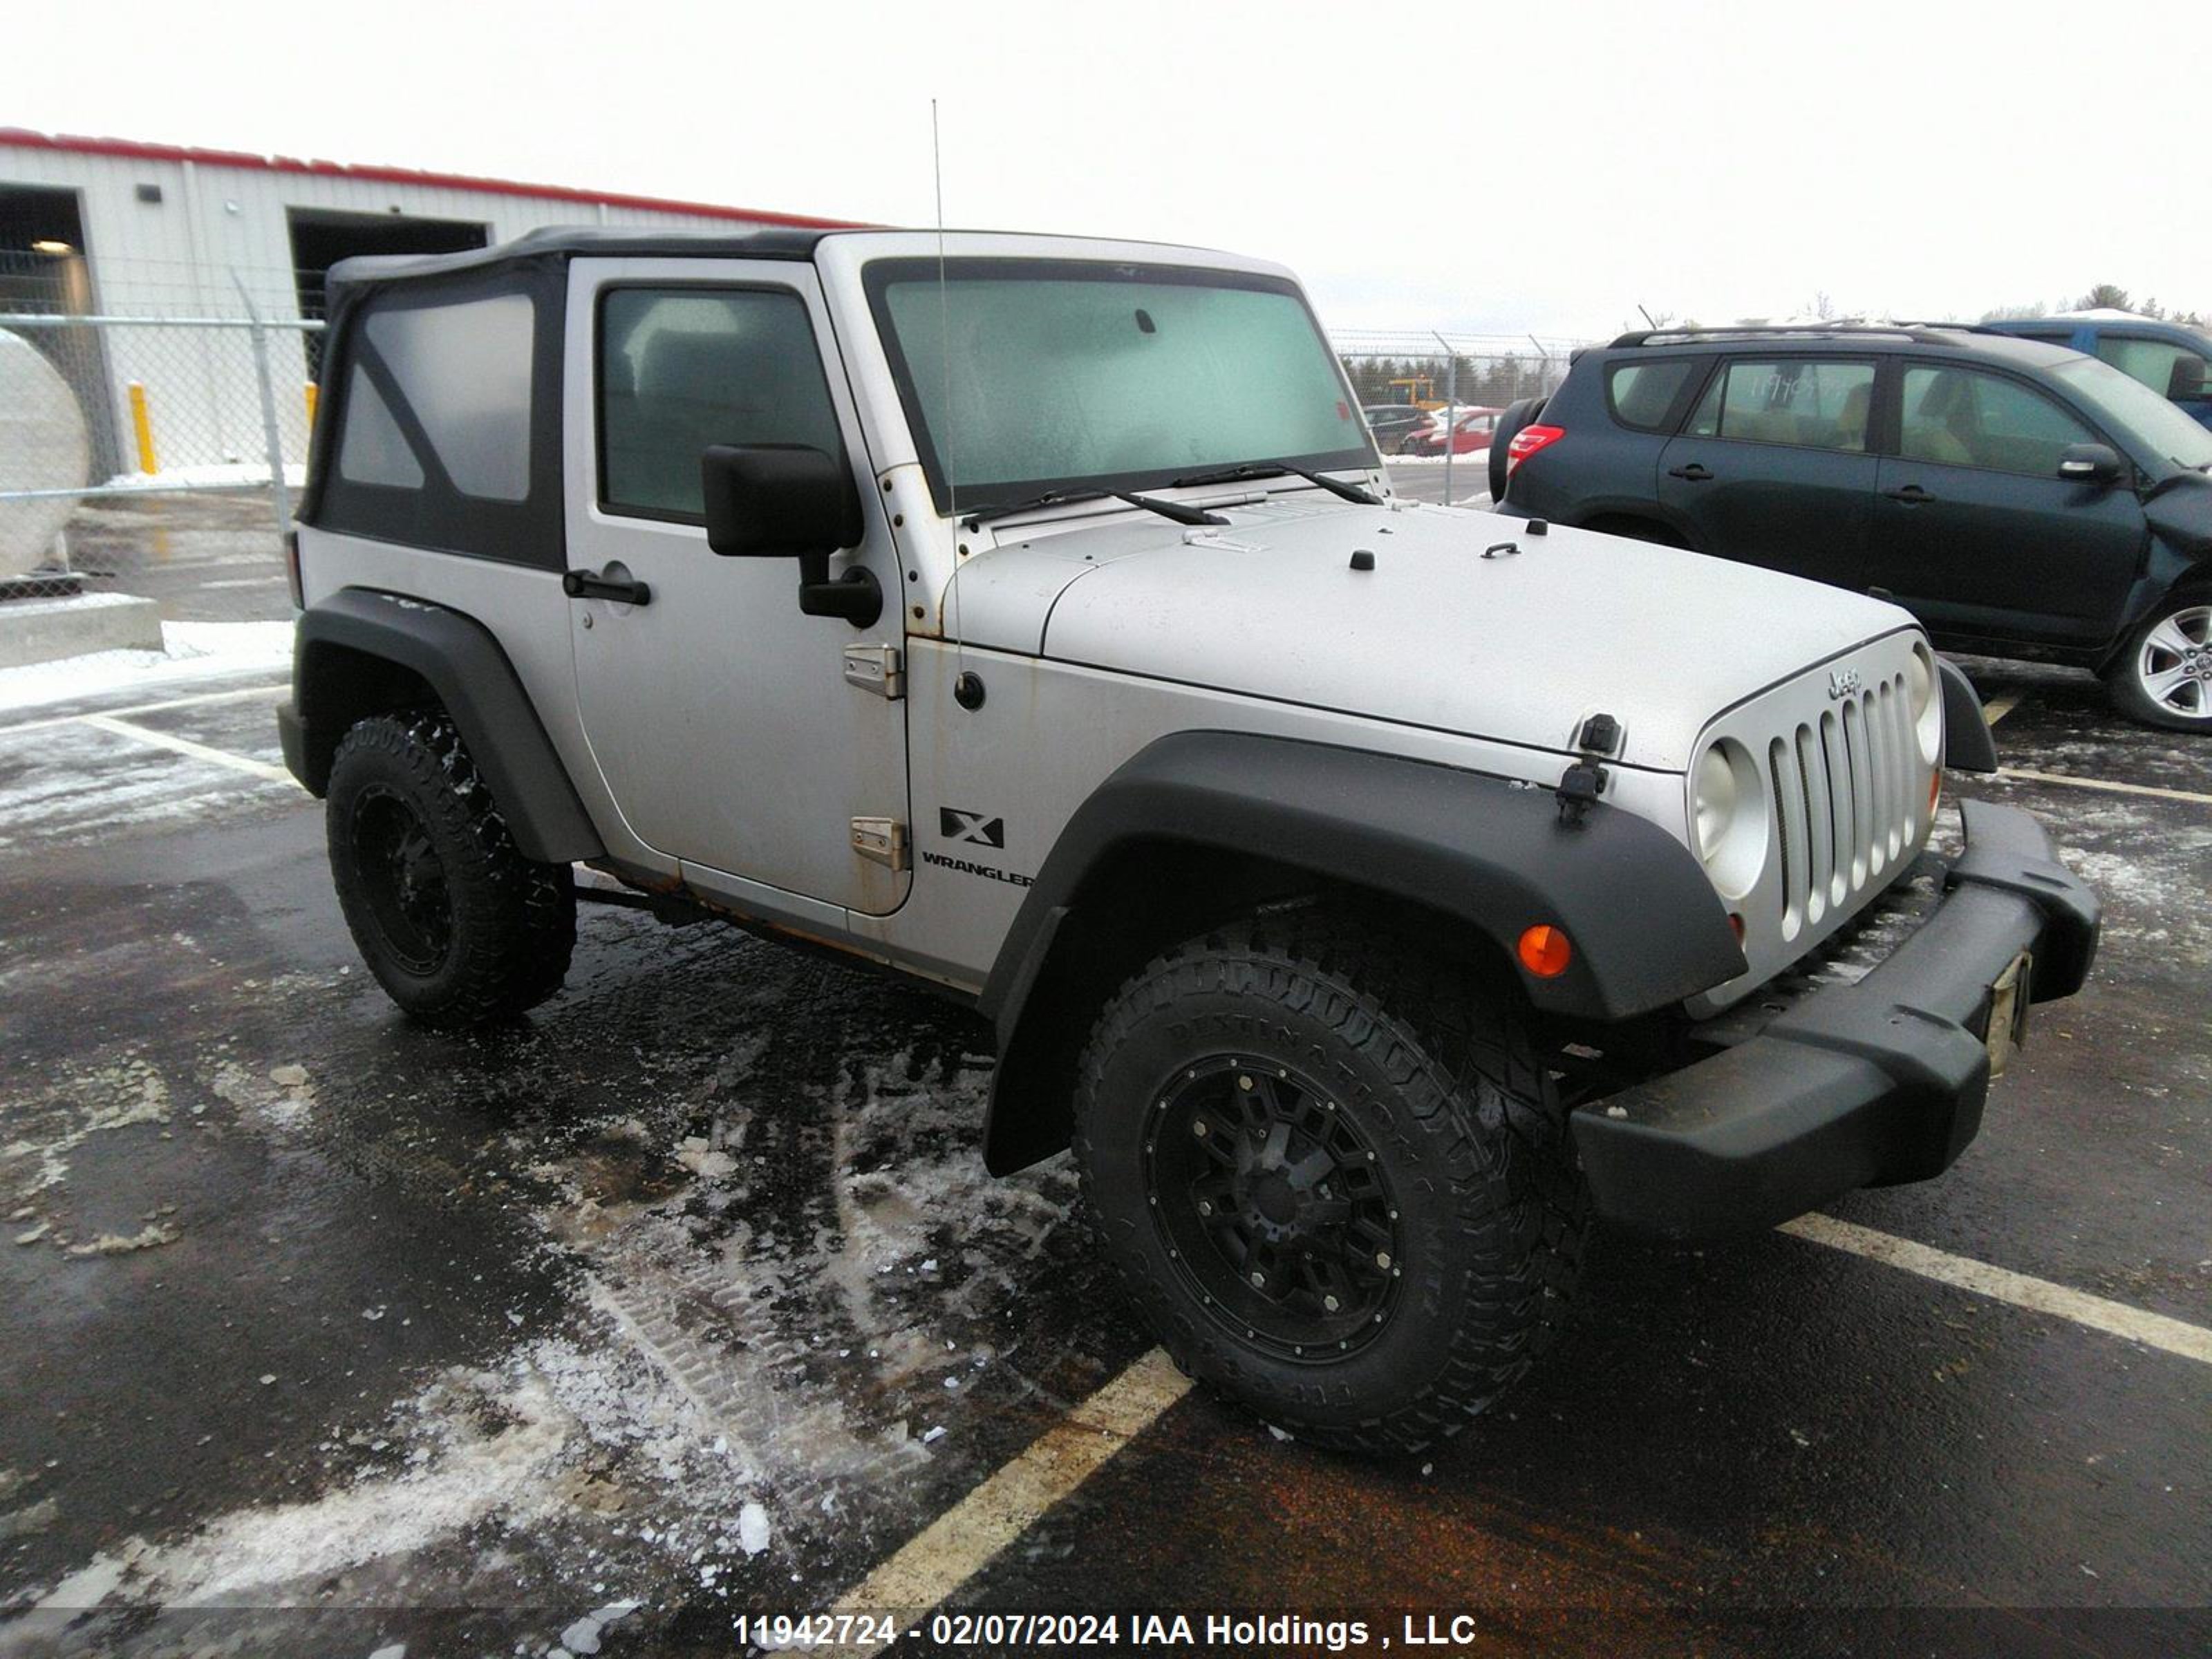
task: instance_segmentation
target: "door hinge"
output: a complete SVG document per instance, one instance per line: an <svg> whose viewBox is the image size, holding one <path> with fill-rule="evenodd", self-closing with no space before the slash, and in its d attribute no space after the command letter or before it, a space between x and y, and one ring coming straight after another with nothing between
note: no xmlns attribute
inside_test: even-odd
<svg viewBox="0 0 2212 1659"><path fill-rule="evenodd" d="M856 817L850 821L850 842L853 851L863 858L883 865L896 872L908 869L908 835L906 823L890 817Z"/></svg>
<svg viewBox="0 0 2212 1659"><path fill-rule="evenodd" d="M898 647L865 643L845 646L842 655L844 680L890 700L902 699L905 691L902 653Z"/></svg>

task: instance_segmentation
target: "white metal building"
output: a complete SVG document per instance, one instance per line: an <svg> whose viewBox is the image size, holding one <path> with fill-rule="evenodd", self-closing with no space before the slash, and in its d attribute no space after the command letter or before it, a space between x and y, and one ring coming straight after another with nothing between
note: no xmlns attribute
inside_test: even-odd
<svg viewBox="0 0 2212 1659"><path fill-rule="evenodd" d="M314 374L317 341L296 330L297 319L320 317L324 273L335 260L356 253L431 252L478 246L549 225L604 223L659 227L744 223L816 225L837 222L807 216L495 179L0 128L0 328L9 313L145 318L260 318L294 323L301 362L283 399L283 450L295 462L303 456L307 420L304 386ZM136 455L127 388L140 383L167 453L186 464L218 463L261 451L258 392L245 355L201 343L180 349L175 332L145 328L48 329L24 334L53 359L79 394L100 468L129 471Z"/></svg>

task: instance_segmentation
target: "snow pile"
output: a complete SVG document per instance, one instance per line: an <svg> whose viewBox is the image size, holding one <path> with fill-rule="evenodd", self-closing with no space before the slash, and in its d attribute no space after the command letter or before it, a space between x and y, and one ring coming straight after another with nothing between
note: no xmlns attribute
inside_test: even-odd
<svg viewBox="0 0 2212 1659"><path fill-rule="evenodd" d="M295 623L288 620L240 623L163 622L163 651L112 651L0 671L0 710L17 709L125 690L150 692L170 685L257 671L279 675L289 672Z"/></svg>

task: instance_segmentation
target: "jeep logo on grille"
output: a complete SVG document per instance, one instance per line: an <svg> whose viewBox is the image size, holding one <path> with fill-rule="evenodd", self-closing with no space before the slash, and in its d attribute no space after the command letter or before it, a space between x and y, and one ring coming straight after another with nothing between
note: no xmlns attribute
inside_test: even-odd
<svg viewBox="0 0 2212 1659"><path fill-rule="evenodd" d="M1855 669L1832 671L1829 677L1827 695L1831 700L1837 700L1855 695L1861 690L1862 683L1859 672Z"/></svg>

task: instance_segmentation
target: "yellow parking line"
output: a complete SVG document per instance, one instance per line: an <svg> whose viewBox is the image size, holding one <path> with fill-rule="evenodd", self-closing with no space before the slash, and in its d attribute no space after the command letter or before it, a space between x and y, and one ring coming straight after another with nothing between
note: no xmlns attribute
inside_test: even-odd
<svg viewBox="0 0 2212 1659"><path fill-rule="evenodd" d="M2016 692L1994 700L1984 706L1984 716L1987 726L1993 727L2015 708L2026 693Z"/></svg>
<svg viewBox="0 0 2212 1659"><path fill-rule="evenodd" d="M2100 780L2008 766L2000 769L1999 779L2014 779L2049 784L2212 805L2212 793Z"/></svg>
<svg viewBox="0 0 2212 1659"><path fill-rule="evenodd" d="M1779 1231L2029 1310L2054 1315L2085 1327L2212 1365L2212 1330L1966 1258L1814 1212L1782 1224Z"/></svg>
<svg viewBox="0 0 2212 1659"><path fill-rule="evenodd" d="M939 1606L1040 1518L1067 1497L1188 1392L1190 1384L1163 1352L1156 1348L1139 1358L890 1557L835 1604L834 1613L910 1618ZM888 1644L872 1642L844 1645L832 1650L850 1659L869 1659Z"/></svg>

